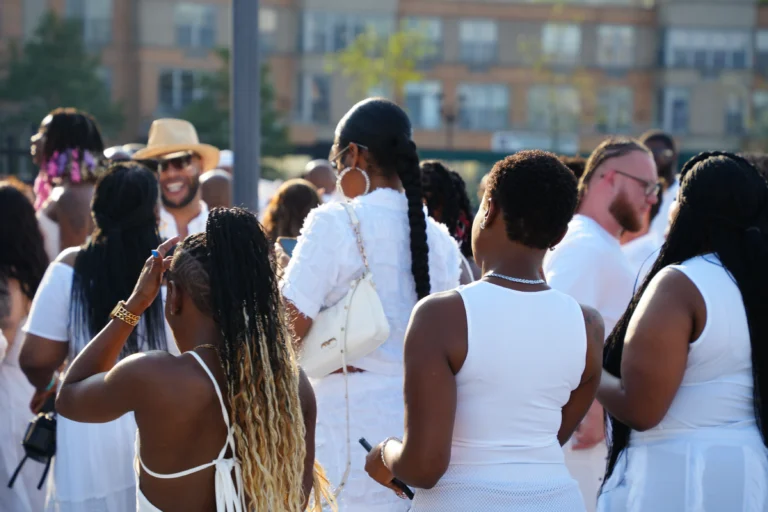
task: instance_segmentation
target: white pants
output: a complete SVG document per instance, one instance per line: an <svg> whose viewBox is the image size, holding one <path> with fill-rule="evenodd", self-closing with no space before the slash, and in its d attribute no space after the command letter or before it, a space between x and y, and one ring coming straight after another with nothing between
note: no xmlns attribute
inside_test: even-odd
<svg viewBox="0 0 768 512"><path fill-rule="evenodd" d="M572 439L563 448L566 465L572 476L578 483L585 502L586 512L595 512L598 493L604 477L608 451L605 441L587 450L572 450Z"/></svg>
<svg viewBox="0 0 768 512"><path fill-rule="evenodd" d="M411 501L398 498L393 491L380 485L369 477L364 470L366 451L357 441L363 436L373 447L390 436L402 437L404 426L403 376L391 377L366 372L349 374L350 434L351 471L349 477L338 499L340 512L404 512L409 510ZM346 413L344 376L334 374L312 382L317 402L316 459L324 468L333 487L338 487L346 467L348 450L346 430Z"/></svg>

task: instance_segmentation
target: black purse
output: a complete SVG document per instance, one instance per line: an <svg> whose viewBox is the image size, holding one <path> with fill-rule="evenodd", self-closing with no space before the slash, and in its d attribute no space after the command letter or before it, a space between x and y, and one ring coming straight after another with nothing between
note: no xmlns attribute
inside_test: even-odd
<svg viewBox="0 0 768 512"><path fill-rule="evenodd" d="M44 483L54 456L56 452L56 413L54 408L55 396L51 396L37 417L31 421L27 428L22 444L25 454L13 474L7 486L12 487L24 464L29 459L45 464L45 468L37 488L41 489Z"/></svg>

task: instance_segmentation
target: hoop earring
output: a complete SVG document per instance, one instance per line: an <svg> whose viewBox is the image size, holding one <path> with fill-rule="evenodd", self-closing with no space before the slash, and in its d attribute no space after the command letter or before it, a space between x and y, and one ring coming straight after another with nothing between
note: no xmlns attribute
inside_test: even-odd
<svg viewBox="0 0 768 512"><path fill-rule="evenodd" d="M486 227L486 221L484 218L481 222L480 227L481 229L485 229Z"/></svg>
<svg viewBox="0 0 768 512"><path fill-rule="evenodd" d="M363 176L366 184L365 189L362 195L367 195L370 190L370 179L368 173L364 170L358 167L353 168L351 167L347 167L340 172L337 178L337 186L341 192L342 196L348 199L348 196L344 192L342 184L343 177L351 171L355 170L359 171Z"/></svg>

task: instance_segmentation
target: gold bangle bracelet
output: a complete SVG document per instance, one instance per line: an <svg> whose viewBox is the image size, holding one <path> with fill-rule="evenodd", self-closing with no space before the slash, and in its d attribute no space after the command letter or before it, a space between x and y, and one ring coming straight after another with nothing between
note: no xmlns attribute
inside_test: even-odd
<svg viewBox="0 0 768 512"><path fill-rule="evenodd" d="M140 317L132 313L126 309L124 301L119 301L118 303L110 314L110 318L114 319L118 319L131 326L134 327L139 323Z"/></svg>

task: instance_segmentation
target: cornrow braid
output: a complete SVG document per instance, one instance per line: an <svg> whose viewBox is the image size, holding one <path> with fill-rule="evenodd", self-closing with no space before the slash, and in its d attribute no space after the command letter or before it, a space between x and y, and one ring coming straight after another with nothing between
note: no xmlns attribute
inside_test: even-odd
<svg viewBox="0 0 768 512"><path fill-rule="evenodd" d="M190 296L201 311L210 312L221 330L223 339L219 352L226 378L238 459L242 463L243 487L248 510L300 510L305 498L302 487L306 451L304 422L299 395L299 373L278 288L270 242L254 216L246 210L217 208L210 211L205 232L189 237L179 246L171 266L170 275ZM315 498L313 510L321 511L320 496L329 497L328 484L319 465L314 465Z"/></svg>
<svg viewBox="0 0 768 512"><path fill-rule="evenodd" d="M408 202L408 214L410 230L410 245L412 261L412 272L414 279L418 298L422 299L430 294L430 284L427 236L426 229L426 219L422 208L423 204L423 196L421 174L416 146L413 141L403 139L396 142L396 156L401 163L397 168L399 177L402 183Z"/></svg>

